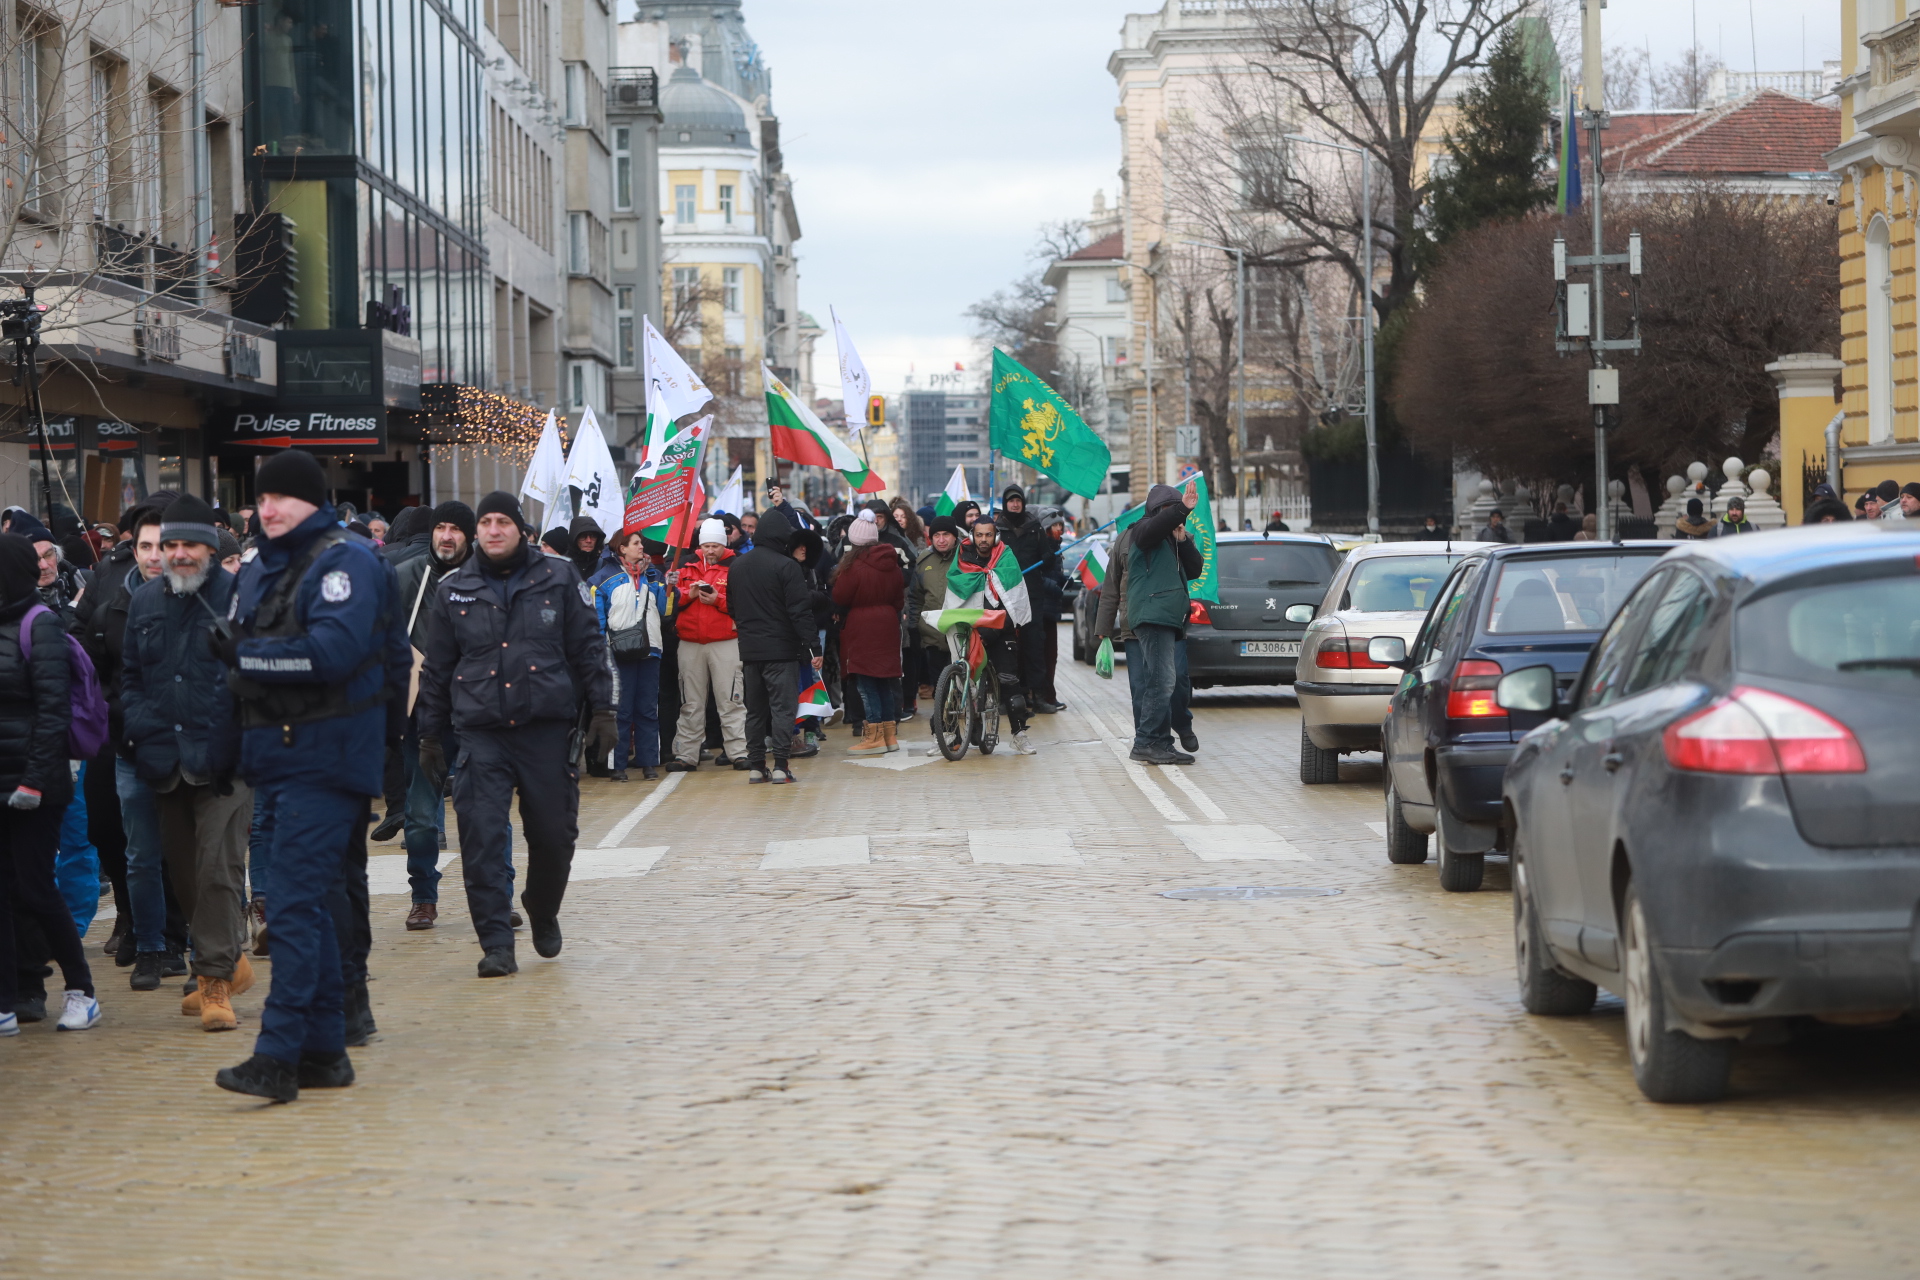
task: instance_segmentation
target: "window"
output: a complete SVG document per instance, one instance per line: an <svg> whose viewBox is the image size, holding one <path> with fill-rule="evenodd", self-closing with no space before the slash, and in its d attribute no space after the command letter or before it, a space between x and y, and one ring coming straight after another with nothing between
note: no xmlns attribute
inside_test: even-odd
<svg viewBox="0 0 1920 1280"><path fill-rule="evenodd" d="M696 200L696 186L692 184L677 184L674 189L675 193L675 220L678 225L691 225L695 222Z"/></svg>
<svg viewBox="0 0 1920 1280"><path fill-rule="evenodd" d="M1416 611L1429 608L1446 575L1459 557L1435 556L1379 556L1362 561L1351 576L1339 608L1366 612Z"/></svg>
<svg viewBox="0 0 1920 1280"><path fill-rule="evenodd" d="M590 269L589 230L589 214L582 211L568 212L568 273L579 275L588 274Z"/></svg>
<svg viewBox="0 0 1920 1280"><path fill-rule="evenodd" d="M1117 336L1107 336L1102 339L1103 353L1103 362L1109 366L1125 365L1128 359L1125 339Z"/></svg>
<svg viewBox="0 0 1920 1280"><path fill-rule="evenodd" d="M730 184L722 184L718 186L719 200L719 205L723 223L727 225L732 225L734 218L734 197L735 187Z"/></svg>
<svg viewBox="0 0 1920 1280"><path fill-rule="evenodd" d="M743 376L743 348L730 346L725 348L723 353L726 365L724 380L728 394L739 396L744 393Z"/></svg>
<svg viewBox="0 0 1920 1280"><path fill-rule="evenodd" d="M1106 277L1105 284L1106 300L1109 304L1124 303L1128 300L1128 293L1120 273L1116 272Z"/></svg>
<svg viewBox="0 0 1920 1280"><path fill-rule="evenodd" d="M634 286L622 285L615 289L616 300L617 358L618 366L623 369L635 368L635 343Z"/></svg>
<svg viewBox="0 0 1920 1280"><path fill-rule="evenodd" d="M1624 693L1624 697L1664 685L1680 677L1686 671L1712 604L1712 596L1704 582L1688 571L1677 569L1671 573L1671 585L1662 594L1637 645Z"/></svg>
<svg viewBox="0 0 1920 1280"><path fill-rule="evenodd" d="M631 151L631 128L622 126L613 129L614 173L614 204L616 209L627 210L632 208L633 165Z"/></svg>
<svg viewBox="0 0 1920 1280"><path fill-rule="evenodd" d="M1504 561L1493 597L1488 631L1493 634L1592 632L1601 630L1627 595L1652 568L1658 556L1638 555L1570 557L1517 557Z"/></svg>
<svg viewBox="0 0 1920 1280"><path fill-rule="evenodd" d="M1261 589L1278 586L1323 585L1330 582L1338 566L1337 555L1331 548L1319 544L1265 541L1218 544L1216 548L1219 582L1223 585Z"/></svg>
<svg viewBox="0 0 1920 1280"><path fill-rule="evenodd" d="M1635 593L1613 619L1596 644L1588 665L1580 705L1582 711L1603 706L1617 699L1621 694L1628 643L1640 619L1670 579L1664 575L1647 584L1647 589Z"/></svg>
<svg viewBox="0 0 1920 1280"><path fill-rule="evenodd" d="M570 367L570 405L574 410L586 407L586 366L581 363L572 363Z"/></svg>
<svg viewBox="0 0 1920 1280"><path fill-rule="evenodd" d="M17 164L23 193L23 203L30 206L38 203L40 166L38 153L40 141L41 119L40 41L36 38L21 38L15 54L16 93L18 98L19 148Z"/></svg>
<svg viewBox="0 0 1920 1280"><path fill-rule="evenodd" d="M1735 630L1738 672L1795 681L1804 681L1909 699L1920 675L1920 578L1915 575L1910 558L1897 562L1864 560L1833 574L1763 596L1738 610ZM1898 715L1888 703L1885 714Z"/></svg>
<svg viewBox="0 0 1920 1280"><path fill-rule="evenodd" d="M733 267L723 268L722 277L723 309L730 314L738 314L742 312L741 297L742 269Z"/></svg>
<svg viewBox="0 0 1920 1280"><path fill-rule="evenodd" d="M1893 439L1894 423L1893 317L1890 230L1885 220L1877 215L1871 222L1865 237L1868 443L1887 443Z"/></svg>
<svg viewBox="0 0 1920 1280"><path fill-rule="evenodd" d="M586 70L583 64L570 62L564 65L564 123L568 125L584 125L586 121Z"/></svg>
<svg viewBox="0 0 1920 1280"><path fill-rule="evenodd" d="M1481 568L1480 561L1465 564L1442 591L1441 602L1428 615L1409 654L1415 664L1424 665L1435 660L1444 653L1455 632Z"/></svg>
<svg viewBox="0 0 1920 1280"><path fill-rule="evenodd" d="M110 68L97 58L91 63L90 76L89 132L87 165L89 174L91 212L96 218L110 217L111 153L110 115L112 98Z"/></svg>

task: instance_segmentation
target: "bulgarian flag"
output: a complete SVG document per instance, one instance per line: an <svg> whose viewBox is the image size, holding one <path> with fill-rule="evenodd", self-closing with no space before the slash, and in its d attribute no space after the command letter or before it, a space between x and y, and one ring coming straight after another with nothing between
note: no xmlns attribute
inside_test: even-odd
<svg viewBox="0 0 1920 1280"><path fill-rule="evenodd" d="M1004 543L997 543L988 566L976 567L967 565L963 555L955 555L946 580L945 610L966 609L1005 610L1016 625L1024 625L1031 620L1032 610L1026 586L1016 557Z"/></svg>
<svg viewBox="0 0 1920 1280"><path fill-rule="evenodd" d="M1099 589L1106 579L1109 560L1108 552L1105 546L1096 542L1081 562L1078 571L1083 584L1089 589Z"/></svg>
<svg viewBox="0 0 1920 1280"><path fill-rule="evenodd" d="M887 487L886 482L871 471L850 448L828 429L774 373L770 367L763 365L769 420L771 451L774 457L801 465L827 468L840 471L854 491L864 493L879 492Z"/></svg>
<svg viewBox="0 0 1920 1280"><path fill-rule="evenodd" d="M949 481L935 502L935 514L942 516L950 515L958 508L959 504L967 500L969 495L963 467L956 466Z"/></svg>
<svg viewBox="0 0 1920 1280"><path fill-rule="evenodd" d="M808 688L799 695L798 706L798 716L812 716L829 719L835 711L823 682L816 679Z"/></svg>
<svg viewBox="0 0 1920 1280"><path fill-rule="evenodd" d="M985 657L984 644L981 634L983 630L1004 628L1008 615L1004 610L972 608L946 608L939 610L924 610L922 616L928 624L945 635L955 625L968 624L971 628L968 644L967 663L970 673L977 673Z"/></svg>

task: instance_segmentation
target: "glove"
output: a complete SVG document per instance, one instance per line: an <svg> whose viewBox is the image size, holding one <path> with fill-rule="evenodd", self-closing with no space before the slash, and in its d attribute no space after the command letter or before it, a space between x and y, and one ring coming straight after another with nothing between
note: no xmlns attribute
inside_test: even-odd
<svg viewBox="0 0 1920 1280"><path fill-rule="evenodd" d="M216 775L213 779L211 785L213 794L218 797L228 797L233 794L234 786L234 772L228 771Z"/></svg>
<svg viewBox="0 0 1920 1280"><path fill-rule="evenodd" d="M20 786L10 796L7 803L10 808L21 810L30 810L37 809L41 802L42 796L40 791L24 786Z"/></svg>
<svg viewBox="0 0 1920 1280"><path fill-rule="evenodd" d="M436 796L443 793L448 770L444 749L437 736L424 736L420 739L418 750L419 765L422 773L429 782Z"/></svg>
<svg viewBox="0 0 1920 1280"><path fill-rule="evenodd" d="M586 757L591 760L603 760L613 752L617 739L617 729L615 713L611 708L594 712L588 731L585 745Z"/></svg>
<svg viewBox="0 0 1920 1280"><path fill-rule="evenodd" d="M210 631L210 645L214 654L228 667L238 668L238 654L237 647L241 637L229 627L212 627Z"/></svg>

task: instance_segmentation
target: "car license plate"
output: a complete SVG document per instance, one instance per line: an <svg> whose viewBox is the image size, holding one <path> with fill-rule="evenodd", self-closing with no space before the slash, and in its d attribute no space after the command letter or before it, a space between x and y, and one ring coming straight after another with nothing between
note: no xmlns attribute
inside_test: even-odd
<svg viewBox="0 0 1920 1280"><path fill-rule="evenodd" d="M1298 656L1300 649L1300 641L1258 641L1241 643L1239 647L1240 656Z"/></svg>

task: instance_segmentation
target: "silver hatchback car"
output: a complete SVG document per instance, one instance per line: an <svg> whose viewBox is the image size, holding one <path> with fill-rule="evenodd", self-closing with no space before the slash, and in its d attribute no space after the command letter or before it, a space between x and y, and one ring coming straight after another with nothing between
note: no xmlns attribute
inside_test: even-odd
<svg viewBox="0 0 1920 1280"><path fill-rule="evenodd" d="M1303 641L1293 686L1303 715L1299 776L1305 784L1338 782L1338 757L1345 752L1379 750L1382 725L1402 673L1368 658L1368 641L1377 636L1396 636L1411 644L1424 619L1432 599L1457 561L1486 544L1462 541L1417 541L1362 545L1349 554L1317 609L1295 606L1301 615L1288 620L1311 622Z"/></svg>

